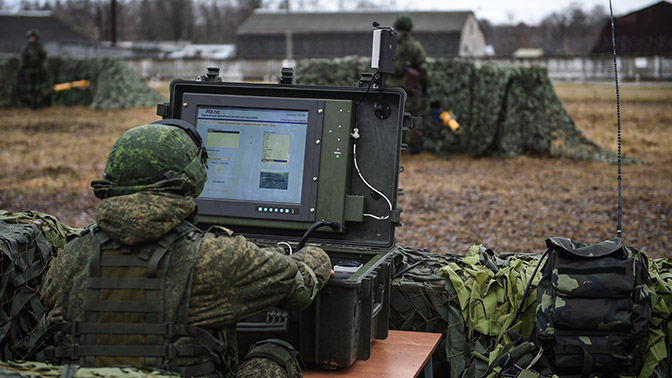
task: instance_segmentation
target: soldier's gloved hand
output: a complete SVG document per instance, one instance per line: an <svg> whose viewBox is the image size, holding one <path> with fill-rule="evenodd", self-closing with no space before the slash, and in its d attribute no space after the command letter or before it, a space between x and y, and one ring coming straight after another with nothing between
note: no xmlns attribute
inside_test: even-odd
<svg viewBox="0 0 672 378"><path fill-rule="evenodd" d="M295 279L296 286L293 292L282 302L278 304L278 307L289 311L302 311L306 309L314 299L318 292L326 283L330 279L332 270L329 256L320 248L308 246L293 254L291 258L297 261L297 273Z"/></svg>
<svg viewBox="0 0 672 378"><path fill-rule="evenodd" d="M312 269L317 279L320 290L332 276L332 269L331 262L328 255L320 248L311 246L307 246L290 256L295 259L302 262ZM306 287L313 287L312 277L306 270L304 264L298 264L299 270L303 276Z"/></svg>

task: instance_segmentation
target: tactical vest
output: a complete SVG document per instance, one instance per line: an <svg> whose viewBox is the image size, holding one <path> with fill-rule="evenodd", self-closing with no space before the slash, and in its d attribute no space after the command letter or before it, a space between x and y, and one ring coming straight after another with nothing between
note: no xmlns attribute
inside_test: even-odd
<svg viewBox="0 0 672 378"><path fill-rule="evenodd" d="M124 365L173 371L185 376L201 376L236 371L224 357L227 347L218 331L187 325L187 317L193 269L204 233L188 222L183 222L157 241L132 248L114 241L98 227L93 228L92 246L82 319L56 325L69 334L69 342L59 345L46 354L47 358L74 363L88 367Z"/></svg>
<svg viewBox="0 0 672 378"><path fill-rule="evenodd" d="M591 246L565 238L551 238L546 241L549 255L537 290L536 338L544 349L544 355L550 358L555 371L577 374L587 377L596 372L601 376L611 376L638 373L642 366L642 359L638 343L645 337L651 315L651 301L648 286L648 263L646 255L621 244L620 239L614 239Z"/></svg>

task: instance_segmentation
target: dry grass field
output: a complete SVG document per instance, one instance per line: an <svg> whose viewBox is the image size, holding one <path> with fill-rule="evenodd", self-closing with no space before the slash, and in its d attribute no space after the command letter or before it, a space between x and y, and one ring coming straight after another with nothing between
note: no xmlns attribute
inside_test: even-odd
<svg viewBox="0 0 672 378"><path fill-rule="evenodd" d="M475 159L465 155L452 155L444 159L425 153L401 158L405 170L399 181L406 194L399 198L403 225L397 232L397 244L443 253L463 253L472 243L481 243L498 252L542 252L546 237L562 236L593 243L614 237L616 232L616 201L617 169L615 165L593 162L524 157ZM88 184L102 175L108 150L120 134L131 127L157 119L152 108L96 111L83 107L54 107L35 111L24 109L0 109L0 209L15 211L34 209L52 214L71 226L83 226L93 221L93 211L97 202ZM654 256L672 256L672 99L672 86L631 86L621 87L621 102L623 153L644 163L623 166L623 237L625 242ZM596 143L615 151L617 147L615 92L613 86L564 84L554 87L567 111L580 129Z"/></svg>

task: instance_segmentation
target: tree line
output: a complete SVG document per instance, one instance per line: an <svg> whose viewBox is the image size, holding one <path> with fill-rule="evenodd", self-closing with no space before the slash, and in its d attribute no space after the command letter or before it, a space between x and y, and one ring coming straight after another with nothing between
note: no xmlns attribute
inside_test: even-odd
<svg viewBox="0 0 672 378"><path fill-rule="evenodd" d="M580 3L573 3L564 9L545 16L538 25L527 25L523 23L515 25L493 25L487 20L481 20L481 24L488 40L495 48L495 54L509 56L518 48L526 47L541 48L548 55L582 55L589 54L599 37L601 30L607 25L609 17L603 5L598 5L587 11L583 10Z"/></svg>
<svg viewBox="0 0 672 378"><path fill-rule="evenodd" d="M262 6L262 0L85 0L58 0L52 1L22 0L19 8L27 10L51 10L54 16L64 21L75 30L96 40L103 41L113 40L112 18L116 20L115 25L116 41L175 41L182 40L197 43L232 43L235 39L237 27L256 9Z"/></svg>

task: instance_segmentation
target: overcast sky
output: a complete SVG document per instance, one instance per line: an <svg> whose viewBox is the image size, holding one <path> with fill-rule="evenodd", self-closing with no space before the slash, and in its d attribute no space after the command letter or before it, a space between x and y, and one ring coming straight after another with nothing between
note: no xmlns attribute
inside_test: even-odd
<svg viewBox="0 0 672 378"><path fill-rule="evenodd" d="M496 24L524 22L530 24L537 24L546 16L554 12L559 12L566 9L573 3L580 4L585 11L589 11L597 5L602 5L607 13L609 13L609 0L469 0L370 0L376 5L384 9L385 4L390 4L392 10L443 10L447 11L458 10L473 10L478 18L484 18ZM353 9L359 0L290 0L294 9L299 8L299 4L303 4L305 8L324 10ZM656 3L661 0L612 0L614 15L617 17ZM17 7L21 0L4 0L6 4L12 7ZM264 0L264 3L276 5L282 3L286 0ZM218 0L223 3L228 0Z"/></svg>
<svg viewBox="0 0 672 378"><path fill-rule="evenodd" d="M602 5L607 14L609 13L609 0L474 0L368 0L383 10L388 3L392 10L441 10L445 11L462 10L473 10L478 18L484 18L496 24L524 22L530 24L537 24L546 16L554 12L559 12L565 10L573 3L578 4L587 12L591 10L597 5ZM293 9L306 8L310 10L335 11L339 9L345 9L352 10L360 0L291 0ZM656 3L661 0L612 0L614 15L617 17ZM285 0L263 0L273 8L280 4L284 4Z"/></svg>
<svg viewBox="0 0 672 378"><path fill-rule="evenodd" d="M485 18L494 23L514 23L523 22L531 24L539 23L541 19L553 12L559 12L567 8L573 3L580 4L585 11L589 11L597 5L602 5L607 13L609 13L609 0L584 0L580 1L564 0L397 0L397 7L402 9L447 10L473 10L478 18ZM612 0L614 15L617 17L656 3L661 0Z"/></svg>

